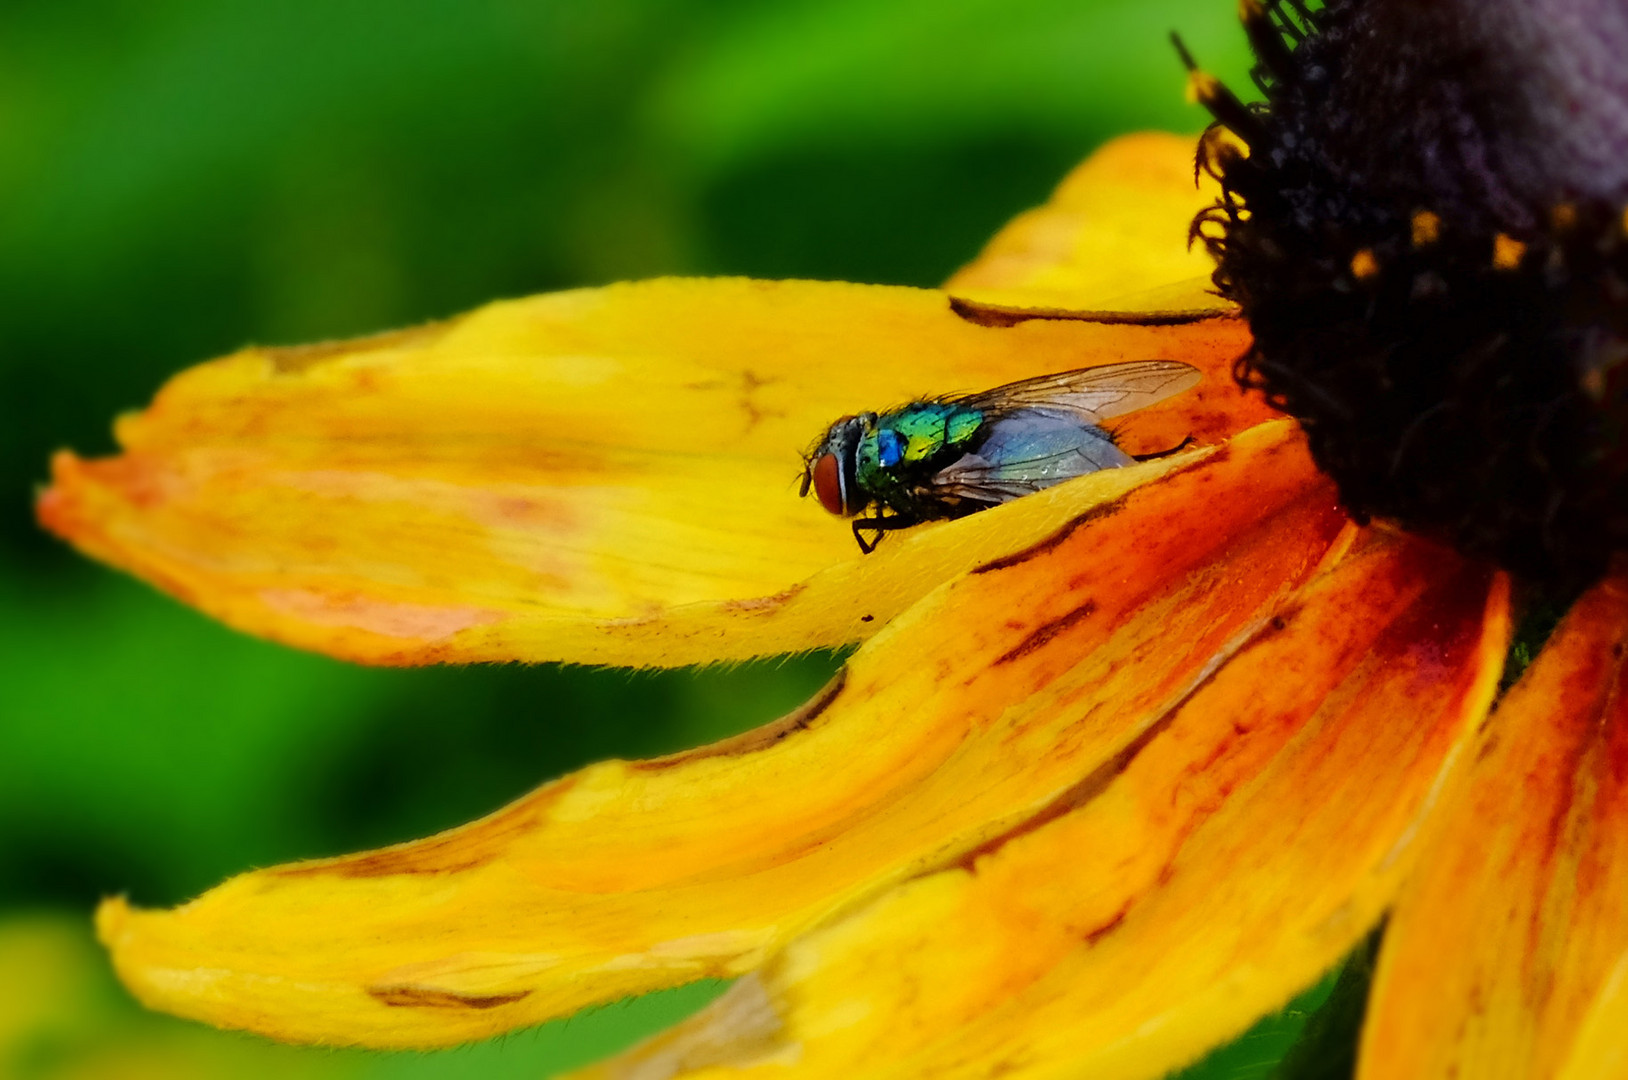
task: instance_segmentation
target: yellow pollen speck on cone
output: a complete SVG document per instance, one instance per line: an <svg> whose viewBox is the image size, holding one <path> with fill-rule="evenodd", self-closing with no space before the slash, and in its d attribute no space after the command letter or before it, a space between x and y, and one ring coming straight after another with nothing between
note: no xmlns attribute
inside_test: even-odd
<svg viewBox="0 0 1628 1080"><path fill-rule="evenodd" d="M1411 241L1415 248L1426 247L1436 242L1440 236L1441 220L1439 215L1427 210L1419 210L1411 218Z"/></svg>
<svg viewBox="0 0 1628 1080"><path fill-rule="evenodd" d="M1493 265L1497 270L1509 271L1518 268L1527 250L1527 244L1500 232L1494 239Z"/></svg>

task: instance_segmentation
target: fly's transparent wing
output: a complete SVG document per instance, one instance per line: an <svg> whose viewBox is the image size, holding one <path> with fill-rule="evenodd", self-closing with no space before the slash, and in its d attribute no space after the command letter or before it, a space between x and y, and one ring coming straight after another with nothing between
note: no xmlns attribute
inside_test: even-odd
<svg viewBox="0 0 1628 1080"><path fill-rule="evenodd" d="M1133 459L1117 447L1103 430L1081 422L1068 412L1049 408L1014 412L995 421L975 453L969 453L938 472L928 484L933 494L992 504L1005 502L1085 474L1132 463Z"/></svg>
<svg viewBox="0 0 1628 1080"><path fill-rule="evenodd" d="M1077 423L1087 424L1138 410L1199 384L1202 374L1192 366L1175 361L1147 360L1081 369L1027 379L978 393L947 399L980 410L994 417L1030 410L1043 410L1071 415Z"/></svg>

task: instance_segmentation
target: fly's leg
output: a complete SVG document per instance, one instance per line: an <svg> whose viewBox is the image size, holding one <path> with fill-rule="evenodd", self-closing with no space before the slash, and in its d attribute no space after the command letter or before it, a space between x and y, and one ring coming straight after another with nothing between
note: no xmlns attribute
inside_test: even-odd
<svg viewBox="0 0 1628 1080"><path fill-rule="evenodd" d="M910 527L920 523L920 519L910 516L895 515L887 516L876 515L868 518L855 518L852 523L853 535L862 553L867 555L876 549L886 532ZM876 534L874 539L869 542L861 535L862 531L870 531Z"/></svg>
<svg viewBox="0 0 1628 1080"><path fill-rule="evenodd" d="M1189 435L1177 445L1165 450L1151 453L1131 456L1138 462L1143 462L1168 457L1185 449L1194 442L1193 436Z"/></svg>

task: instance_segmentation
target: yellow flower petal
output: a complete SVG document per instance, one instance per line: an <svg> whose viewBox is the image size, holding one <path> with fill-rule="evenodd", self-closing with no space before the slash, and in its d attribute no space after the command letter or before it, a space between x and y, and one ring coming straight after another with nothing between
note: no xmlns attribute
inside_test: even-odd
<svg viewBox="0 0 1628 1080"><path fill-rule="evenodd" d="M1191 1060L1311 983L1372 927L1413 861L1410 838L1440 779L1491 700L1507 639L1507 585L1449 552L1397 536L1371 542L1279 607L1219 670L1038 816L949 869L908 882L844 919L809 935L691 1021L591 1073L603 1077L733 1076L757 1068L776 1077L1156 1077Z"/></svg>
<svg viewBox="0 0 1628 1080"><path fill-rule="evenodd" d="M63 453L38 508L45 524L89 553L128 570L241 629L374 664L523 659L650 665L696 663L838 645L864 638L942 581L1004 551L1019 550L1088 505L1158 471L1131 471L1069 492L1047 515L990 513L892 536L877 554L861 560L847 525L796 494L801 451L838 416L927 394L988 388L1030 374L1133 359L1176 358L1202 368L1206 384L1116 426L1131 453L1166 449L1188 435L1213 442L1268 415L1231 383L1230 360L1246 345L1243 325L1229 318L1161 327L1050 320L984 327L954 313L941 292L839 284L666 280L502 302L440 325L325 347L247 350L177 375L146 411L118 423L122 456L91 462Z"/></svg>
<svg viewBox="0 0 1628 1080"><path fill-rule="evenodd" d="M1628 1077L1628 952L1617 961L1582 1021L1564 1066L1558 1073L1560 1080L1601 1080Z"/></svg>
<svg viewBox="0 0 1628 1080"><path fill-rule="evenodd" d="M1124 136L1106 144L1062 182L1047 204L1016 218L987 245L978 259L951 278L944 288L958 296L1018 307L1128 311L1223 312L1233 307L1212 293L1209 275L1214 268L1201 245L1188 246L1187 226L1198 212L1216 201L1220 187L1205 173L1195 184L1194 139L1158 132Z"/></svg>
<svg viewBox="0 0 1628 1080"><path fill-rule="evenodd" d="M1604 991L1603 1017L1623 1015L1620 980L1612 972L1628 949L1628 699L1623 656L1628 644L1628 578L1619 576L1598 586L1580 600L1523 678L1502 702L1480 738L1472 767L1439 819L1414 880L1397 907L1382 950L1362 1050L1363 1076L1553 1078L1565 1062L1597 995ZM1610 1034L1597 1022L1580 1049L1582 1062L1621 1060L1628 1034L1619 1024Z"/></svg>
<svg viewBox="0 0 1628 1080"><path fill-rule="evenodd" d="M906 877L959 858L1080 795L1079 779L1129 751L1149 725L1206 678L1216 655L1241 638L1319 564L1345 520L1291 425L1279 421L1168 467L1169 476L1079 515L1022 552L986 563L915 606L854 655L842 679L800 714L731 742L654 762L601 764L545 787L487 819L437 837L383 851L244 874L174 912L143 912L109 901L99 923L120 974L143 1001L168 1011L288 1039L426 1046L469 1039L571 1012L587 1004L708 975L741 974L812 925ZM1024 529L1051 512L1039 495L1010 505Z"/></svg>

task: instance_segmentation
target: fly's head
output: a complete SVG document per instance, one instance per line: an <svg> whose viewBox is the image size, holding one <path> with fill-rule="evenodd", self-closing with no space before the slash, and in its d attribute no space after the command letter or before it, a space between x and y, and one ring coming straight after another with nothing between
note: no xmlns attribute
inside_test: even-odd
<svg viewBox="0 0 1628 1080"><path fill-rule="evenodd" d="M877 418L874 412L841 418L833 423L825 435L805 455L800 495L806 497L812 487L821 505L833 515L848 517L857 513L870 501L859 491L857 477L857 449L864 434Z"/></svg>

